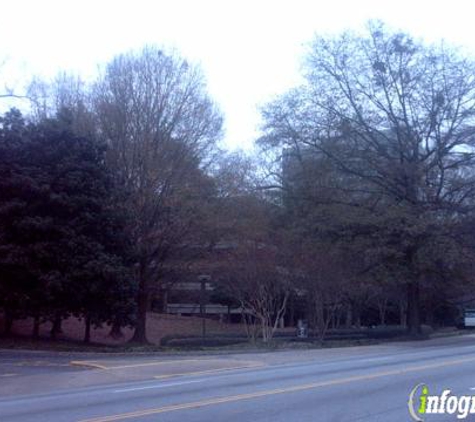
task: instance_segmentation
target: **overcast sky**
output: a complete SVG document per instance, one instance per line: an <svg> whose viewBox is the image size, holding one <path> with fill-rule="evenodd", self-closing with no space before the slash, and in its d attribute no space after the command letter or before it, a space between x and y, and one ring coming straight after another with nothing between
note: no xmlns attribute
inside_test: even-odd
<svg viewBox="0 0 475 422"><path fill-rule="evenodd" d="M298 83L300 62L305 46L315 33L335 33L347 28L361 28L367 19L380 18L392 26L430 40L445 39L475 52L474 16L475 2L471 0L393 0L294 0L290 1L270 0L150 0L116 1L102 0L3 0L0 4L0 59L7 59L0 75L0 81L14 87L34 75L53 76L60 70L71 70L86 76L93 75L98 65L109 60L114 54L149 44L176 48L186 57L200 64L207 77L210 93L226 115L226 145L235 148L240 147L249 148L256 137L259 121L258 107L273 97Z"/></svg>

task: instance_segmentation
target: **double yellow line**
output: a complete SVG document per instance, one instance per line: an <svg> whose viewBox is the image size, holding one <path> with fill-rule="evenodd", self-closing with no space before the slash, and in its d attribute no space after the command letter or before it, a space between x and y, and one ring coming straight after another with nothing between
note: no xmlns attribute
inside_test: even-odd
<svg viewBox="0 0 475 422"><path fill-rule="evenodd" d="M409 367L404 369L392 370L370 374L337 379L270 390L260 391L252 393L213 398L205 400L198 401L166 406L113 415L82 420L78 422L110 422L140 417L181 410L191 409L224 403L240 401L281 394L297 392L319 388L375 379L390 376L400 375L415 372L438 368L446 367L475 361L475 357L460 359L447 361L419 366Z"/></svg>

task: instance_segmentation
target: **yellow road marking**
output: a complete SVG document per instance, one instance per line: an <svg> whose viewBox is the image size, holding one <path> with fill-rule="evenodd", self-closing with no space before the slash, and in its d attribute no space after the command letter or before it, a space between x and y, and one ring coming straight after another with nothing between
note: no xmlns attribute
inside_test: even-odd
<svg viewBox="0 0 475 422"><path fill-rule="evenodd" d="M160 379L165 379L182 376L190 376L203 375L207 374L223 372L231 370L263 367L266 365L257 363L250 365L238 366L219 368L207 370L190 372L179 373L163 375L156 376L153 378Z"/></svg>
<svg viewBox="0 0 475 422"><path fill-rule="evenodd" d="M174 360L168 361L150 362L134 364L113 366L108 366L97 363L94 361L70 361L70 365L76 366L80 366L89 367L106 370L121 369L137 368L142 367L157 366L171 364L177 364L193 362L211 362L222 361L218 359L189 359L187 360Z"/></svg>
<svg viewBox="0 0 475 422"><path fill-rule="evenodd" d="M180 410L204 407L212 405L275 395L296 392L337 385L350 383L359 381L370 380L388 376L400 375L403 374L456 365L475 361L475 357L468 358L406 368L405 369L393 370L364 375L336 379L314 383L270 390L260 391L252 393L221 397L198 401L160 407L113 415L82 420L78 422L111 422L128 419Z"/></svg>

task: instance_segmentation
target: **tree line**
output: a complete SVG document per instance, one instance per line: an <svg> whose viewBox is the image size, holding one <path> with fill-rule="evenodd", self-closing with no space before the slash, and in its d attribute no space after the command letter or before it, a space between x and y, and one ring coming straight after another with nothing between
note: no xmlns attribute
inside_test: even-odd
<svg viewBox="0 0 475 422"><path fill-rule="evenodd" d="M339 36L314 38L305 59L305 82L263 107L263 125L256 158L230 154L219 148L223 117L207 92L202 71L176 54L150 47L116 56L91 84L69 75L60 75L54 82L35 81L30 85L31 112L25 117L13 109L0 120L0 302L9 328L14 318L34 317L36 335L39 322L50 320L57 331L60 321L71 314L86 319L86 339L92 326L108 322L117 334L126 324L135 327L134 341L146 343L146 317L152 298L160 294L168 276L194 266L206 268L222 300L245 309L251 331L270 341L282 318L296 306L322 340L333 320L344 313L351 326L370 299L377 306L383 324L388 303L399 304L401 319L412 335L419 335L423 321L429 324L438 305L471 292L472 279L475 178L474 166L475 60L446 45L430 45L371 21L364 34L345 32Z"/></svg>
<svg viewBox="0 0 475 422"><path fill-rule="evenodd" d="M9 334L14 318L34 317L33 336L38 337L40 321L47 319L53 321L53 337L58 333L60 321L70 315L81 317L86 321L85 339L89 342L91 326L106 322L127 325L133 323L134 298L136 287L131 273L133 258L132 246L124 231L128 220L125 213L114 202L121 194L104 162L105 145L91 138L78 136L71 129L70 115L66 111L59 113L57 117L33 124L26 123L18 110L12 110L0 119L0 269L0 305L4 310L5 330Z"/></svg>
<svg viewBox="0 0 475 422"><path fill-rule="evenodd" d="M150 298L163 275L165 262L177 255L198 231L199 215L205 211L204 201L213 188L208 168L217 151L216 144L221 135L222 116L206 92L204 77L199 69L174 53L166 53L156 47L146 47L142 50L119 55L108 64L94 83L85 85L78 77L62 74L52 82L34 80L29 90L32 106L26 124L17 110L7 113L1 123L3 136L0 160L2 165L2 210L7 214L0 222L1 256L1 305L7 317L7 329L13 317L32 316L38 321L53 320L59 326L61 320L70 315L80 316L95 324L109 322L119 334L121 326L132 325L135 329L134 341L147 342L145 327ZM43 259L43 254L51 255L50 261L39 264L28 262L29 249L34 248L34 260ZM23 224L19 219L18 201L26 206L21 213L30 225ZM36 208L31 200L37 191L41 193ZM40 184L33 192L32 182ZM36 273L24 271L39 267ZM101 285L99 275L105 280Z"/></svg>
<svg viewBox="0 0 475 422"><path fill-rule="evenodd" d="M364 35L347 32L335 37L317 37L311 45L306 60L306 82L268 105L264 111L264 135L259 141L264 148L282 159L281 187L284 191L284 205L297 229L305 228L301 236L309 242L324 245L328 242L342 254L351 256L354 281L348 288L369 284L375 288L392 289L404 293L409 333L416 335L421 332L421 301L432 295L435 301L427 306L426 315L440 301L458 295L461 283L469 293L473 281L471 267L473 260L473 223L475 199L474 143L475 127L475 61L459 52L442 44L429 46L405 33L388 30L381 22L370 22Z"/></svg>

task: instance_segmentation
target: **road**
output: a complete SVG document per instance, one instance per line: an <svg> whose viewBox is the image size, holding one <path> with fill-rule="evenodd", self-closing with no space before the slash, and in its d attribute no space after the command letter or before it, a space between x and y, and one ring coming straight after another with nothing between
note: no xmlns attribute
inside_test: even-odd
<svg viewBox="0 0 475 422"><path fill-rule="evenodd" d="M25 422L79 421L84 422L132 421L202 422L267 421L390 421L398 422L410 420L407 403L410 391L418 384L426 383L434 394L450 387L453 394L468 395L475 394L475 335L419 342L408 342L366 347L226 355L146 356L117 356L81 355L77 356L0 351L0 421ZM427 415L425 420L457 420L455 415ZM466 420L475 420L475 415L469 415Z"/></svg>

